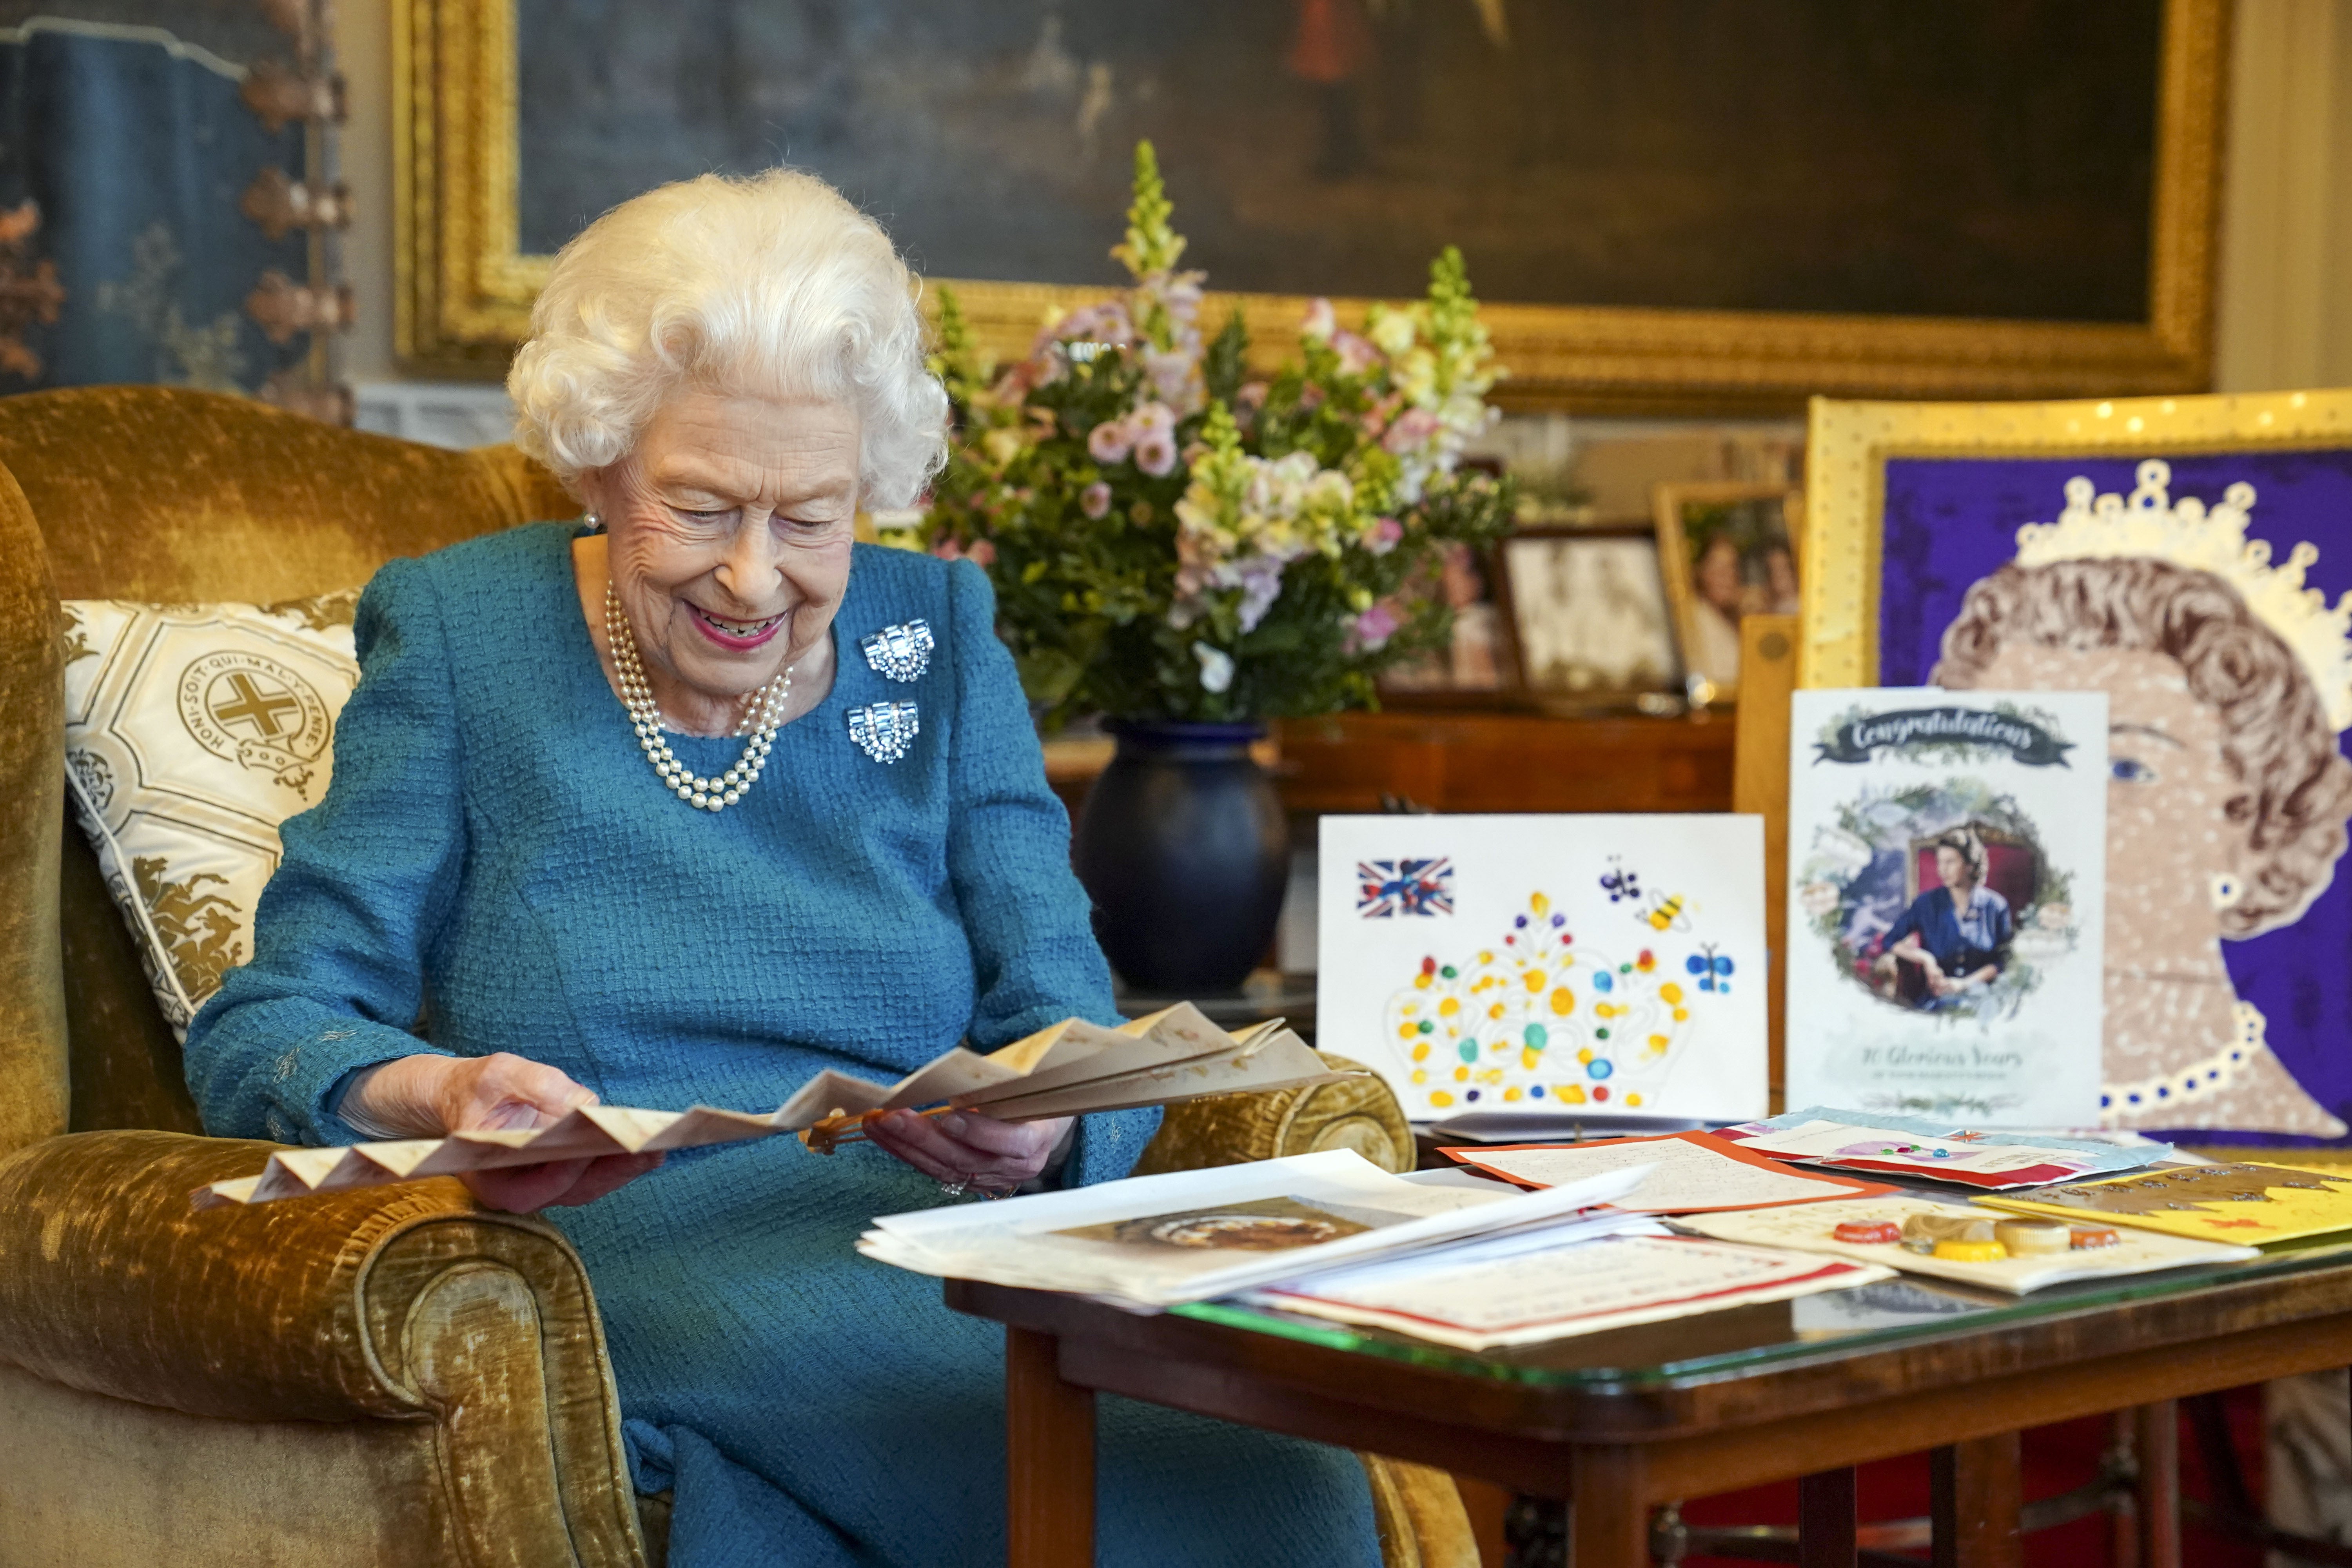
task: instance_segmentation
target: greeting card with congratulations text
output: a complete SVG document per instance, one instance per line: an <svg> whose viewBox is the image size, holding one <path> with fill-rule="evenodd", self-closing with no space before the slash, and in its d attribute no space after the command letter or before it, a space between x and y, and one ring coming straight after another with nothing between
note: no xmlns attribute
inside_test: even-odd
<svg viewBox="0 0 2352 1568"><path fill-rule="evenodd" d="M1786 1103L1963 1118L1996 1126L2087 1127L2099 1121L2109 716L2106 693L1881 689L1797 691L1792 707Z"/></svg>

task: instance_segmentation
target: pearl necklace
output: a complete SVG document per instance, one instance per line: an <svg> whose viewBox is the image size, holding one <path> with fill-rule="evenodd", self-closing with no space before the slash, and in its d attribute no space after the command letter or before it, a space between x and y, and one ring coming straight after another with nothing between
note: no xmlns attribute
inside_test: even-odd
<svg viewBox="0 0 2352 1568"><path fill-rule="evenodd" d="M789 666L753 695L734 734L750 737L740 759L715 779L697 775L677 759L663 737L663 720L642 667L635 640L614 589L608 580L605 607L607 636L622 694L646 758L667 787L693 807L715 813L737 803L759 778L771 752L791 689L792 671Z"/></svg>

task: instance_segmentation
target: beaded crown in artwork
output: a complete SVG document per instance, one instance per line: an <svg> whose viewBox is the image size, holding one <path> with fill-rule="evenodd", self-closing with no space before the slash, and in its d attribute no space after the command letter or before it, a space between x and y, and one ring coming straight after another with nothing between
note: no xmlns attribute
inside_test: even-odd
<svg viewBox="0 0 2352 1568"><path fill-rule="evenodd" d="M2169 500L2170 468L2159 458L2140 462L2132 496L2096 495L2091 479L2077 476L2064 485L2067 504L2055 522L2019 528L2017 565L2031 567L2068 561L2137 558L2161 560L2210 574L2229 584L2253 614L2293 650L2312 679L2332 724L2339 731L2352 724L2352 591L2331 608L2320 590L2305 587L2305 570L2318 559L2318 549L2308 542L2296 543L2284 564L2272 566L2270 543L2244 537L2256 491L2244 481L2227 486L2221 501L2209 510L2196 497Z"/></svg>
<svg viewBox="0 0 2352 1568"><path fill-rule="evenodd" d="M1654 1102L1699 1010L1734 984L1733 963L1711 943L1691 941L1679 900L1653 898L1628 909L1633 932L1575 932L1547 894L1538 890L1494 944L1458 955L1428 954L1389 998L1382 1016L1386 1037L1405 1058L1409 1115L1457 1114L1466 1110L1558 1108L1639 1112Z"/></svg>

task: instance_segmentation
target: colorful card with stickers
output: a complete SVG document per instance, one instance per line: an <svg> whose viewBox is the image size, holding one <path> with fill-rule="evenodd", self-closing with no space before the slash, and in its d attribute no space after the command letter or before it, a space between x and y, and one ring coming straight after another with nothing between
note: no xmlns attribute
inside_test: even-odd
<svg viewBox="0 0 2352 1568"><path fill-rule="evenodd" d="M1417 1122L1474 1112L1592 1113L1738 1121L1762 1113L1768 1100L1761 819L1751 816L1326 816L1320 826L1318 1044L1380 1071Z"/></svg>

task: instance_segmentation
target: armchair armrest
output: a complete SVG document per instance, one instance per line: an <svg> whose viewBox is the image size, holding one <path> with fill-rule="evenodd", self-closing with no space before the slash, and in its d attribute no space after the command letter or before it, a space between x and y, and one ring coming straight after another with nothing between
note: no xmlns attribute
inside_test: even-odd
<svg viewBox="0 0 2352 1568"><path fill-rule="evenodd" d="M1139 1175L1227 1164L1349 1147L1382 1169L1401 1173L1415 1168L1416 1145L1400 1103L1383 1080L1368 1073L1364 1078L1302 1089L1222 1096L1170 1106L1160 1129L1134 1168ZM1324 1061L1336 1071L1365 1071L1358 1062L1326 1052Z"/></svg>
<svg viewBox="0 0 2352 1568"><path fill-rule="evenodd" d="M524 1538L568 1542L582 1564L642 1564L644 1559L600 1321L583 1263L560 1234L541 1221L482 1210L457 1181L446 1178L252 1207L194 1212L188 1195L197 1186L258 1169L273 1145L142 1131L113 1131L52 1138L0 1160L0 1358L45 1379L91 1393L211 1418L255 1422L388 1420L430 1424L446 1496L434 1510L462 1538L488 1545Z"/></svg>
<svg viewBox="0 0 2352 1568"><path fill-rule="evenodd" d="M49 1139L0 1162L0 1358L71 1387L202 1415L236 1419L417 1417L426 1405L409 1376L403 1319L439 1259L445 1267L471 1255L544 1276L537 1284L585 1300L585 1284L562 1241L541 1223L481 1212L455 1180L426 1182L240 1211L192 1212L188 1194L205 1183L259 1168L272 1144L117 1130Z"/></svg>

